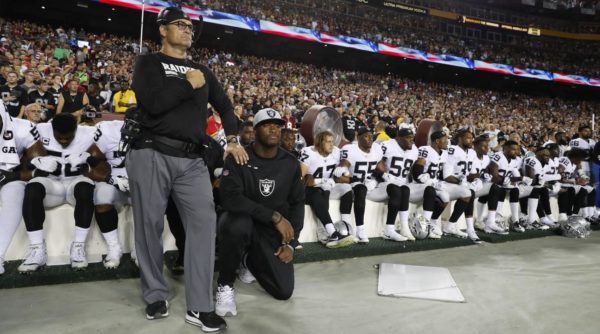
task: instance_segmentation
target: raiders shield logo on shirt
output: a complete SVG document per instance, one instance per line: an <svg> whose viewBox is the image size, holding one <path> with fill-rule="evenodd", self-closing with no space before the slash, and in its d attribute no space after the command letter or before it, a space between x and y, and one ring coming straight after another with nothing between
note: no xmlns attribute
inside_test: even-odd
<svg viewBox="0 0 600 334"><path fill-rule="evenodd" d="M264 179L260 179L259 182L260 191L263 196L266 197L270 196L273 193L275 185L275 180Z"/></svg>

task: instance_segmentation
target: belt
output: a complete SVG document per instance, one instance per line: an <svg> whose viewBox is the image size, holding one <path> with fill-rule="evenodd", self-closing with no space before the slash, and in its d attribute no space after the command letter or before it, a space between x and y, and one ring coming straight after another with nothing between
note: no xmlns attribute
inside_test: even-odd
<svg viewBox="0 0 600 334"><path fill-rule="evenodd" d="M133 148L136 149L151 148L169 156L193 158L197 158L202 157L205 151L205 147L202 145L175 139L164 136L149 133L145 133L134 143Z"/></svg>
<svg viewBox="0 0 600 334"><path fill-rule="evenodd" d="M197 144L183 141L163 136L157 135L152 135L150 138L155 142L168 146L184 153L197 153L201 154L205 146Z"/></svg>

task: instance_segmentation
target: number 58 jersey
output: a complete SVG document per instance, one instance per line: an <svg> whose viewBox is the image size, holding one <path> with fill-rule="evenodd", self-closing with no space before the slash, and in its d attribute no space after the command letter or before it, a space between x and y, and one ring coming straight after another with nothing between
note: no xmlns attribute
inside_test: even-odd
<svg viewBox="0 0 600 334"><path fill-rule="evenodd" d="M414 144L408 151L401 148L396 140L393 139L380 144L383 152L383 159L385 163L386 171L390 174L397 177L407 179L413 164L418 158L418 150Z"/></svg>
<svg viewBox="0 0 600 334"><path fill-rule="evenodd" d="M357 143L352 143L344 146L341 151L341 159L350 162L350 172L352 175L351 183L360 183L365 182L366 179L372 176L377 164L383 158L383 152L381 146L377 143L373 143L369 153L365 152L360 149Z"/></svg>
<svg viewBox="0 0 600 334"><path fill-rule="evenodd" d="M81 153L86 152L93 142L94 137L95 127L85 126L81 125L77 126L76 134L71 143L66 147L64 147L55 139L51 123L37 124L37 128L40 136L40 140L47 151L48 155L54 157L57 161L59 165L56 171L50 175L51 178L62 179L81 175L80 166L71 166L66 159L71 155L77 155Z"/></svg>

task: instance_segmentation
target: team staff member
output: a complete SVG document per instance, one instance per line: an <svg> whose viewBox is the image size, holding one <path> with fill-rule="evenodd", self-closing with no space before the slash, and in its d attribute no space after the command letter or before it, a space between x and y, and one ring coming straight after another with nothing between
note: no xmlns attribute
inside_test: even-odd
<svg viewBox="0 0 600 334"><path fill-rule="evenodd" d="M200 327L205 331L216 331L226 328L226 322L213 312L212 288L216 226L216 215L209 175L203 156L208 102L220 113L227 137L236 139L237 123L231 103L214 74L205 66L187 60L187 49L191 47L194 31L192 21L179 8L169 7L162 10L157 17L162 46L159 52L138 57L135 64L132 84L140 109L141 137L136 140L126 158L134 216L136 248L140 271L144 299L147 304L146 316L149 320L168 316L168 288L162 274L163 260L162 234L164 223L164 215L169 196L173 197L186 231L185 254L184 258L187 311L185 318L187 323ZM244 149L232 139L227 150L239 163L245 163L247 155Z"/></svg>
<svg viewBox="0 0 600 334"><path fill-rule="evenodd" d="M304 186L301 179L301 168L298 160L279 146L281 130L285 123L277 111L267 108L259 111L254 119L256 141L247 147L250 158L246 166L237 165L231 157L227 158L222 175L220 190L222 198L227 198L222 204L224 212L219 221L219 255L220 269L219 273L216 308L217 314L235 316L237 312L234 296L233 284L236 278L235 272L242 262L242 269L248 269L262 287L276 299L285 300L291 297L294 287L294 271L292 263L294 251L297 241L293 236L298 236L303 225L304 213Z"/></svg>

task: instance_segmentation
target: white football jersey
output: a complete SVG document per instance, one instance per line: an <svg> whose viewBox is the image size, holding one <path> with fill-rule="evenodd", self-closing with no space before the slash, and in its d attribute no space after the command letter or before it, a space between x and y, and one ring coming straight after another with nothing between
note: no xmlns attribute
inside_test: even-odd
<svg viewBox="0 0 600 334"><path fill-rule="evenodd" d="M409 150L402 149L396 140L392 139L381 144L386 171L393 176L404 178L406 179L409 175L413 164L418 158L418 150L414 144Z"/></svg>
<svg viewBox="0 0 600 334"><path fill-rule="evenodd" d="M511 178L511 177L520 175L519 169L520 167L520 159L513 159L509 162L503 152L496 152L492 157L490 163L493 162L498 166L498 172L499 176L503 177L507 177Z"/></svg>
<svg viewBox="0 0 600 334"><path fill-rule="evenodd" d="M577 176L577 166L570 161L571 160L566 157L563 157L559 158L558 162L560 166L563 166L564 170L562 176L566 179L575 179Z"/></svg>
<svg viewBox="0 0 600 334"><path fill-rule="evenodd" d="M544 166L544 173L547 175L558 175L559 171L558 172L559 163L559 159L558 157L556 158L550 158L548 162L549 163Z"/></svg>
<svg viewBox="0 0 600 334"><path fill-rule="evenodd" d="M470 156L469 158L472 163L470 174L474 174L481 175L481 174L488 166L490 162L490 158L487 154L483 155L481 159L477 156L477 153L473 150L469 150L469 154Z"/></svg>
<svg viewBox="0 0 600 334"><path fill-rule="evenodd" d="M333 177L333 170L339 165L340 159L340 149L334 146L332 153L324 157L312 146L303 148L300 154L300 161L308 167L308 174L316 178L328 179Z"/></svg>
<svg viewBox="0 0 600 334"><path fill-rule="evenodd" d="M111 167L111 175L116 176L126 176L125 161L125 152L120 147L121 135L120 131L124 122L120 120L114 120L112 121L105 121L99 122L96 126L96 130L94 136L94 142L100 151L104 154L107 161Z"/></svg>
<svg viewBox="0 0 600 334"><path fill-rule="evenodd" d="M571 140L569 144L570 147L584 150L589 151L593 150L594 147L596 143L596 141L592 139L585 140L581 138L577 138L572 140Z"/></svg>
<svg viewBox="0 0 600 334"><path fill-rule="evenodd" d="M36 125L40 135L40 140L48 152L48 155L56 158L59 164L58 170L49 176L51 177L61 179L79 176L81 173L79 166L71 166L65 159L71 155L86 152L94 141L95 127L79 125L77 127L76 134L72 142L66 147L62 147L55 138L53 133L52 124L50 123Z"/></svg>
<svg viewBox="0 0 600 334"><path fill-rule="evenodd" d="M472 160L474 151L470 149L465 150L457 145L450 145L447 151L447 155L445 158L443 168L443 179L444 179L450 176L454 176L461 179L469 175L472 168L473 162Z"/></svg>
<svg viewBox="0 0 600 334"><path fill-rule="evenodd" d="M341 159L346 160L351 163L350 171L352 175L351 183L360 182L364 182L367 178L372 176L377 164L383 158L383 153L380 144L376 143L373 143L369 153L363 151L359 148L358 143L352 143L344 146L341 151Z"/></svg>
<svg viewBox="0 0 600 334"><path fill-rule="evenodd" d="M430 146L423 146L418 149L418 158L423 158L426 162L424 166L424 173L428 173L432 179L442 179L443 159L447 158L447 153L443 150L441 155L434 149Z"/></svg>
<svg viewBox="0 0 600 334"><path fill-rule="evenodd" d="M543 166L541 162L536 158L538 157L532 156L534 157L529 157L524 160L524 163L522 168L523 174L523 175L527 176L526 170L526 166L532 168L535 174L535 183L536 181L539 185L539 179L544 173L545 175L545 166Z"/></svg>
<svg viewBox="0 0 600 334"><path fill-rule="evenodd" d="M3 124L0 140L0 169L7 171L11 170L20 164L20 160L27 149L36 143L39 139L39 134L35 125L29 121L21 119L13 118L7 115L7 121L13 122L10 126Z"/></svg>

